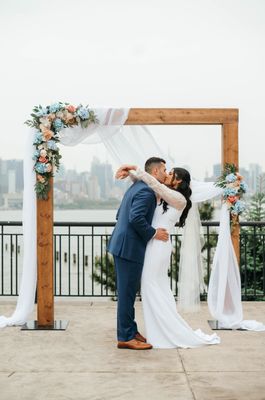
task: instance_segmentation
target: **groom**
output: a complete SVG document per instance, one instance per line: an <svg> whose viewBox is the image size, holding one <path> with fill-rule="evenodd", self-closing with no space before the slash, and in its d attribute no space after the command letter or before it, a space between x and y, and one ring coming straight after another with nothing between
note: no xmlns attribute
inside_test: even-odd
<svg viewBox="0 0 265 400"><path fill-rule="evenodd" d="M114 257L118 298L117 323L117 328L118 348L124 348L138 350L152 349L152 345L148 344L143 336L138 332L137 325L135 321L135 314L134 305L137 291L139 290L146 246L149 240L153 238L157 240L168 241L168 232L162 228L155 229L151 226L152 220L157 203L156 195L145 183L139 180L134 183L126 192L123 199L117 214L117 222L109 243L108 250ZM146 161L145 166L145 170L152 175L159 181L163 183L166 177L166 168L164 159L153 157Z"/></svg>

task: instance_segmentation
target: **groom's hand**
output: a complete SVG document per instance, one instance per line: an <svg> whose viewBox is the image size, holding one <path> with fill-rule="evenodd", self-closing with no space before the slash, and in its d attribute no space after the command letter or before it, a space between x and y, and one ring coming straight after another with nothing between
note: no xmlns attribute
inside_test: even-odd
<svg viewBox="0 0 265 400"><path fill-rule="evenodd" d="M156 228L156 234L154 235L154 239L164 241L166 241L164 242L168 241L169 237L169 235L166 229L162 228L158 228L157 230Z"/></svg>

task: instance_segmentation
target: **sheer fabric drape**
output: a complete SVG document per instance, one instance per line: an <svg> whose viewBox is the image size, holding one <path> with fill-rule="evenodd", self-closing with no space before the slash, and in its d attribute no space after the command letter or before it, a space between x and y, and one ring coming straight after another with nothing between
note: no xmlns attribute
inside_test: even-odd
<svg viewBox="0 0 265 400"><path fill-rule="evenodd" d="M4 327L8 325L21 325L25 323L30 313L33 311L36 287L36 280L37 276L36 267L36 194L34 189L35 181L35 174L33 171L33 163L32 156L35 149L32 144L33 142L33 136L32 132L25 132L26 140L25 139L24 160L23 166L24 170L23 212L22 216L23 228L24 253L23 258L23 267L22 278L20 284L19 295L15 311L14 312L11 317L0 316L0 327Z"/></svg>
<svg viewBox="0 0 265 400"><path fill-rule="evenodd" d="M221 209L219 235L213 262L208 291L208 304L211 315L218 321L221 328L234 329L241 329L257 331L265 331L265 326L263 323L253 320L243 320L243 312L241 300L241 282L239 268L230 233L230 213L225 204L224 203Z"/></svg>
<svg viewBox="0 0 265 400"><path fill-rule="evenodd" d="M230 230L230 213L225 203L221 207L219 231L217 245L212 265L207 298L210 313L219 323L220 327L228 329L244 329L258 331L265 331L265 325L255 320L243 320L243 314L241 298L241 283L239 267L232 242ZM192 194L192 207L186 220L180 252L179 280L178 285L178 307L180 311L187 312L194 312L199 310L200 306L200 292L202 293L205 288L202 266L202 261L201 250L203 243L200 233L201 224L198 209L198 203L222 195L222 189L215 186L214 182L199 182L194 180L191 182Z"/></svg>
<svg viewBox="0 0 265 400"><path fill-rule="evenodd" d="M198 203L208 200L220 195L223 190L215 186L213 182L203 182L192 180L191 182L192 196L192 207L189 211L183 231L180 253L179 275L178 286L178 310L184 312L197 312L200 308L200 293L203 293L206 288L204 281L204 274L201 250L203 246L204 240L201 230L201 222L198 207Z"/></svg>

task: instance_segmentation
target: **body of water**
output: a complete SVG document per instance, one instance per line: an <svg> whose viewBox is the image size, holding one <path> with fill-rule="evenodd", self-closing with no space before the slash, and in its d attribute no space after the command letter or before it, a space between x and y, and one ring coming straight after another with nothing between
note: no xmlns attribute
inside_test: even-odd
<svg viewBox="0 0 265 400"><path fill-rule="evenodd" d="M117 210L110 210L90 209L86 210L85 208L81 210L54 210L54 221L59 222L116 222L116 216ZM0 221L22 221L22 210L0 210Z"/></svg>
<svg viewBox="0 0 265 400"><path fill-rule="evenodd" d="M100 294L100 286L91 280L95 256L104 258L105 254L105 237L111 233L113 228L102 227L94 228L94 237L92 243L92 231L90 227L77 227L71 229L71 237L68 236L68 228L57 227L53 230L55 234L54 249L57 255L55 265L55 274L56 280L55 284L57 293L61 292L67 294L70 290L72 295L77 295L80 288L80 293L84 292L88 294ZM3 284L5 294L15 293L19 284L21 277L23 261L23 244L22 227L5 226L0 239L0 288ZM55 210L54 215L54 221L59 222L115 222L117 210L98 210L100 209L86 210ZM22 221L22 210L0 210L0 221Z"/></svg>
<svg viewBox="0 0 265 400"><path fill-rule="evenodd" d="M80 209L82 210L76 209L78 210L54 210L54 221L59 222L116 222L116 216L117 210L111 210L107 209L103 210L97 209ZM0 210L0 221L22 221L22 210ZM216 208L214 214L213 220L218 221L220 214L220 208Z"/></svg>

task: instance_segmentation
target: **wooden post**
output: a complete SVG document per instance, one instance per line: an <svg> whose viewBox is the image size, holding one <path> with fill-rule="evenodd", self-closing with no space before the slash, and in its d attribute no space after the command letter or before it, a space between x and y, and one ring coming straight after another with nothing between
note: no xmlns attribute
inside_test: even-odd
<svg viewBox="0 0 265 400"><path fill-rule="evenodd" d="M48 196L48 200L37 200L37 295L38 299L37 314L38 326L50 326L54 324L54 301L53 278L53 179L50 179L50 190Z"/></svg>
<svg viewBox="0 0 265 400"><path fill-rule="evenodd" d="M224 123L222 126L222 164L229 163L234 163L238 168L238 122L231 123ZM240 250L239 241L240 227L238 223L234 228L231 234L233 244L239 265L240 259Z"/></svg>

